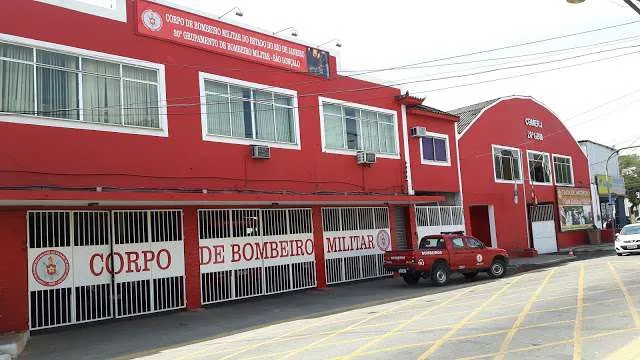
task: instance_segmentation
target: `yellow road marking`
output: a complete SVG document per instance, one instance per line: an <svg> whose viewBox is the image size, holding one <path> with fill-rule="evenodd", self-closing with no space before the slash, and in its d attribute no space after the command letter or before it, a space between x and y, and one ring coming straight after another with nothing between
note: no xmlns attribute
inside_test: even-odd
<svg viewBox="0 0 640 360"><path fill-rule="evenodd" d="M536 345L530 346L509 350L508 353L514 353L531 351L549 347L572 343L573 339L559 341L546 343L541 345ZM601 337L612 335L620 333L632 331L636 331L640 330L640 329L633 327L635 328L629 328L617 330L609 331L584 337L581 339L586 340L595 339ZM472 360L484 358L493 357L499 353L491 353L489 354L484 354L470 357L460 358L457 360Z"/></svg>
<svg viewBox="0 0 640 360"><path fill-rule="evenodd" d="M555 268L548 273L548 274L540 284L537 289L532 295L529 300L525 305L515 321L512 326L502 343L499 354L496 358L502 360L508 349L516 333L521 326L534 303L536 299L542 291L551 278L556 272L557 268Z"/></svg>
<svg viewBox="0 0 640 360"><path fill-rule="evenodd" d="M634 321L635 327L640 327L640 317L637 311L633 300L630 294L626 288L623 282L611 262L607 262L615 280L622 291L626 300L628 307Z"/></svg>
<svg viewBox="0 0 640 360"><path fill-rule="evenodd" d="M447 340L451 337L461 328L472 318L482 311L486 306L492 302L520 279L523 277L518 277L498 291L492 297L487 300L479 307L477 309L455 325L451 330L437 341L426 351L417 358L421 360L426 359L442 346Z"/></svg>
<svg viewBox="0 0 640 360"><path fill-rule="evenodd" d="M366 349L370 347L388 337L396 333L403 328L414 322L419 319L423 316L439 308L440 307L452 302L471 291L471 288L454 296L450 298L444 302L437 305L420 313L413 317L403 322L390 331L382 335L375 338L369 342L355 350L350 354L343 358L345 359L349 359L361 353Z"/></svg>
<svg viewBox="0 0 640 360"><path fill-rule="evenodd" d="M333 333L318 340L308 345L295 350L290 353L281 359L285 359L289 357L297 354L307 350L340 334L348 331L364 323L374 319L383 315L394 311L403 307L408 306L424 298L425 297L419 297L398 306L393 307L389 309L373 315L351 325L333 332ZM443 302L439 303L436 307L444 303L448 303L448 299ZM472 289L469 289L463 292L464 294Z"/></svg>
<svg viewBox="0 0 640 360"><path fill-rule="evenodd" d="M584 306L584 279L585 273L584 268L584 264L580 264L580 270L578 284L577 307L575 324L574 329L574 348L573 359L578 360L582 359L581 331Z"/></svg>

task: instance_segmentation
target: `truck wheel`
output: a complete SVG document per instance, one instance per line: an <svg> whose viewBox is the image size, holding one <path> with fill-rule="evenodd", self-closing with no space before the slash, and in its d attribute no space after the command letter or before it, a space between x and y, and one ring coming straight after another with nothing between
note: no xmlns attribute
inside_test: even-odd
<svg viewBox="0 0 640 360"><path fill-rule="evenodd" d="M443 286L448 282L449 278L449 269L445 262L439 262L434 265L430 274L431 281L434 285L439 286Z"/></svg>
<svg viewBox="0 0 640 360"><path fill-rule="evenodd" d="M463 273L463 275L466 279L470 279L474 278L478 275L478 271L472 271L474 272L469 272Z"/></svg>
<svg viewBox="0 0 640 360"><path fill-rule="evenodd" d="M407 274L403 275L403 277L404 280L407 284L412 285L417 284L420 278L420 275L418 274Z"/></svg>
<svg viewBox="0 0 640 360"><path fill-rule="evenodd" d="M506 272L506 264L504 260L499 259L495 259L491 265L489 269L488 274L491 278L499 278L504 277L504 276Z"/></svg>

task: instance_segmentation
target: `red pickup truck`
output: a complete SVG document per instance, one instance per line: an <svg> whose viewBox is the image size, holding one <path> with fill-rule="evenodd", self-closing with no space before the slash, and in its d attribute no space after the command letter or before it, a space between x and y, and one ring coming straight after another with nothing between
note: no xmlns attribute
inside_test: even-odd
<svg viewBox="0 0 640 360"><path fill-rule="evenodd" d="M509 258L506 250L497 248L489 248L474 237L460 234L443 234L422 237L417 250L387 251L384 255L384 266L386 270L399 273L408 284L416 284L422 277L429 278L434 285L442 286L448 282L451 271L462 273L467 278L473 278L480 272L487 272L490 277L495 278L504 277Z"/></svg>

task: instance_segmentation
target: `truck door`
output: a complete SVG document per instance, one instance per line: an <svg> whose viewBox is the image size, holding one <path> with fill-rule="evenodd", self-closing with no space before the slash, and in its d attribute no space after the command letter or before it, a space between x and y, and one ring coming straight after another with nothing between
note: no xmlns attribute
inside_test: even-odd
<svg viewBox="0 0 640 360"><path fill-rule="evenodd" d="M452 250L451 251L451 262L450 266L451 270L459 270L471 268L475 268L475 257L470 249L466 246L464 241L462 237L455 237L451 239Z"/></svg>
<svg viewBox="0 0 640 360"><path fill-rule="evenodd" d="M475 268L487 268L491 259L487 259L484 255L485 251L484 252L485 247L483 243L477 239L473 237L466 237L466 245L469 250L471 255L471 259L473 263L471 266Z"/></svg>

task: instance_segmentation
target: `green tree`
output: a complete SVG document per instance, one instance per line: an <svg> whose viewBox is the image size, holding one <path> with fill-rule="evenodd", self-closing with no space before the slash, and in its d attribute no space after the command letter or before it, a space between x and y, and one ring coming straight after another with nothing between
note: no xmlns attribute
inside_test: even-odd
<svg viewBox="0 0 640 360"><path fill-rule="evenodd" d="M638 197L638 193L640 193L640 155L636 154L629 155L621 155L619 158L620 171L622 172L625 183L626 193L627 197L632 204L631 211L635 212L640 204L640 200Z"/></svg>

